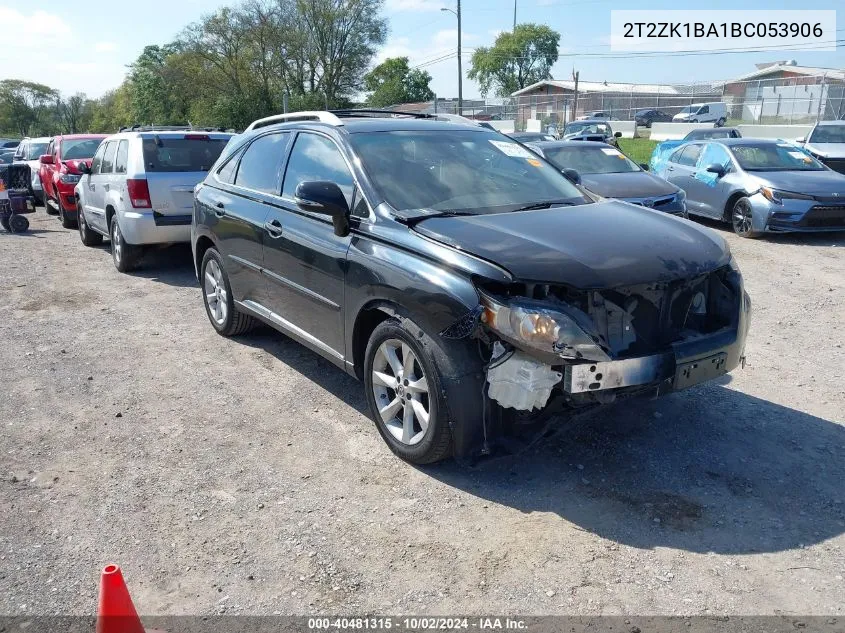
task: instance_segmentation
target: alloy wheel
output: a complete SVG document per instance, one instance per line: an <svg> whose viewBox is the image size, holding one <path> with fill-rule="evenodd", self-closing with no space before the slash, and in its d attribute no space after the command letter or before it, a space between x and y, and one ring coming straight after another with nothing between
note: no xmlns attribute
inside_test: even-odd
<svg viewBox="0 0 845 633"><path fill-rule="evenodd" d="M80 206L77 207L78 221L78 227L82 241L84 242L87 237L87 226L82 210Z"/></svg>
<svg viewBox="0 0 845 633"><path fill-rule="evenodd" d="M418 444L424 438L429 425L430 404L427 379L422 365L410 346L397 339L388 339L380 345L373 359L372 374L372 386L381 419L389 433L398 441L408 445Z"/></svg>
<svg viewBox="0 0 845 633"><path fill-rule="evenodd" d="M210 259L206 267L203 281L205 298L209 313L216 324L221 327L225 324L228 313L227 294L223 278L222 271L218 263L214 259Z"/></svg>
<svg viewBox="0 0 845 633"><path fill-rule="evenodd" d="M751 232L753 219L752 211L748 202L744 200L740 200L735 206L733 212L732 221L735 232L739 235L745 235Z"/></svg>
<svg viewBox="0 0 845 633"><path fill-rule="evenodd" d="M122 234L121 234L117 218L114 218L112 222L112 233L111 237L112 243L112 249L113 257L116 263L119 265L122 259L123 243Z"/></svg>

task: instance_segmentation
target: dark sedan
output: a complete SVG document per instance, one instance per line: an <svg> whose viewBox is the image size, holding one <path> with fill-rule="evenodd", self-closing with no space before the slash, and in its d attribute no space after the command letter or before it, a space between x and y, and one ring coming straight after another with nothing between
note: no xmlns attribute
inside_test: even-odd
<svg viewBox="0 0 845 633"><path fill-rule="evenodd" d="M609 122L602 120L585 120L573 122L565 126L561 140L592 141L597 141L614 145L617 143L616 138L621 137L621 133L617 132L615 134Z"/></svg>
<svg viewBox="0 0 845 633"><path fill-rule="evenodd" d="M620 199L630 203L676 215L686 216L685 195L683 190L667 181L644 170L615 148L603 143L584 141L557 141L551 142L530 143L529 147L541 155L558 168L568 177L590 191L603 197Z"/></svg>
<svg viewBox="0 0 845 633"><path fill-rule="evenodd" d="M648 109L636 112L634 117L637 126L651 127L652 123L657 122L672 122L672 115L656 109Z"/></svg>
<svg viewBox="0 0 845 633"><path fill-rule="evenodd" d="M543 141L552 141L556 139L553 135L539 132L514 132L507 134L508 137L521 143L525 143Z"/></svg>

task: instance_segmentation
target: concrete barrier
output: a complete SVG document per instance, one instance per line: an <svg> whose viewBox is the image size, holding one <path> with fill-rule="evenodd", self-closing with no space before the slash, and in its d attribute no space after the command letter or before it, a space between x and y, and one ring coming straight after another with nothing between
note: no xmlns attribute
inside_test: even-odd
<svg viewBox="0 0 845 633"><path fill-rule="evenodd" d="M511 133L515 131L515 120L492 120L487 122L494 128L499 131L505 133Z"/></svg>
<svg viewBox="0 0 845 633"><path fill-rule="evenodd" d="M753 138L776 139L781 139L793 141L806 136L812 129L813 125L768 125L746 124L740 124L737 127L743 137Z"/></svg>
<svg viewBox="0 0 845 633"><path fill-rule="evenodd" d="M656 122L652 124L650 138L657 141L672 140L682 139L691 131L697 129L710 128L714 127L713 123L662 123Z"/></svg>
<svg viewBox="0 0 845 633"><path fill-rule="evenodd" d="M526 124L526 132L542 132L542 121L539 119L527 119Z"/></svg>
<svg viewBox="0 0 845 633"><path fill-rule="evenodd" d="M623 138L636 138L636 125L635 121L620 121L612 120L614 121L609 121L609 123L614 132L621 132Z"/></svg>

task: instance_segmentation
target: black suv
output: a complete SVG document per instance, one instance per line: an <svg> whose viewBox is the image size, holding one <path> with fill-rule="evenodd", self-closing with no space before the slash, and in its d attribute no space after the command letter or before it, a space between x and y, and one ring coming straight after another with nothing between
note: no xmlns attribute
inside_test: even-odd
<svg viewBox="0 0 845 633"><path fill-rule="evenodd" d="M743 358L750 307L741 276L723 239L707 228L654 211L591 196L527 148L485 128L394 113L347 111L291 114L283 121L234 137L195 194L192 245L208 317L220 335L244 334L258 319L297 340L365 383L366 398L380 434L399 456L419 464L450 457L473 458L543 431L551 414L584 409L634 395L659 395L710 379L735 368Z"/></svg>

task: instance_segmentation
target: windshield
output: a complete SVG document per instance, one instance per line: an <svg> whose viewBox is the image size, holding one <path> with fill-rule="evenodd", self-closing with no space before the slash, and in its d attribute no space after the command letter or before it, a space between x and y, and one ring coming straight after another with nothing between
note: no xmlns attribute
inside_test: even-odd
<svg viewBox="0 0 845 633"><path fill-rule="evenodd" d="M784 143L765 143L736 145L730 148L742 169L749 171L820 171L826 169L820 163L794 146Z"/></svg>
<svg viewBox="0 0 845 633"><path fill-rule="evenodd" d="M715 128L711 129L702 129L690 131L684 138L684 140L700 140L707 139L730 138L740 138L740 136L735 130L722 128Z"/></svg>
<svg viewBox="0 0 845 633"><path fill-rule="evenodd" d="M48 143L46 141L42 143L30 143L27 149L26 155L24 156L24 160L35 160L39 159L41 155L45 154Z"/></svg>
<svg viewBox="0 0 845 633"><path fill-rule="evenodd" d="M601 123L594 123L577 122L566 125L564 135L577 134L593 134L610 135L610 129L608 125Z"/></svg>
<svg viewBox="0 0 845 633"><path fill-rule="evenodd" d="M567 168L574 169L581 174L594 174L627 173L641 171L639 167L616 149L611 147L583 146L585 147L544 147L543 152L547 159L558 168L563 169Z"/></svg>
<svg viewBox="0 0 845 633"><path fill-rule="evenodd" d="M62 160L83 159L92 158L100 144L102 139L88 139L64 140L62 143Z"/></svg>
<svg viewBox="0 0 845 633"><path fill-rule="evenodd" d="M684 107L680 110L679 114L686 114L694 112L698 110L700 106L698 105L692 105Z"/></svg>
<svg viewBox="0 0 845 633"><path fill-rule="evenodd" d="M144 160L148 170L163 172L197 172L208 171L218 158L230 139L226 138L214 139L200 134L197 138L176 138L161 136L157 140L153 138L145 138L143 142Z"/></svg>
<svg viewBox="0 0 845 633"><path fill-rule="evenodd" d="M809 140L815 143L845 143L845 124L839 125L825 125L816 127Z"/></svg>
<svg viewBox="0 0 845 633"><path fill-rule="evenodd" d="M587 204L589 200L557 170L520 144L481 128L477 131L393 131L350 134L352 145L377 190L391 206L398 210L426 209L461 212L501 212L544 201L568 201L574 204Z"/></svg>

